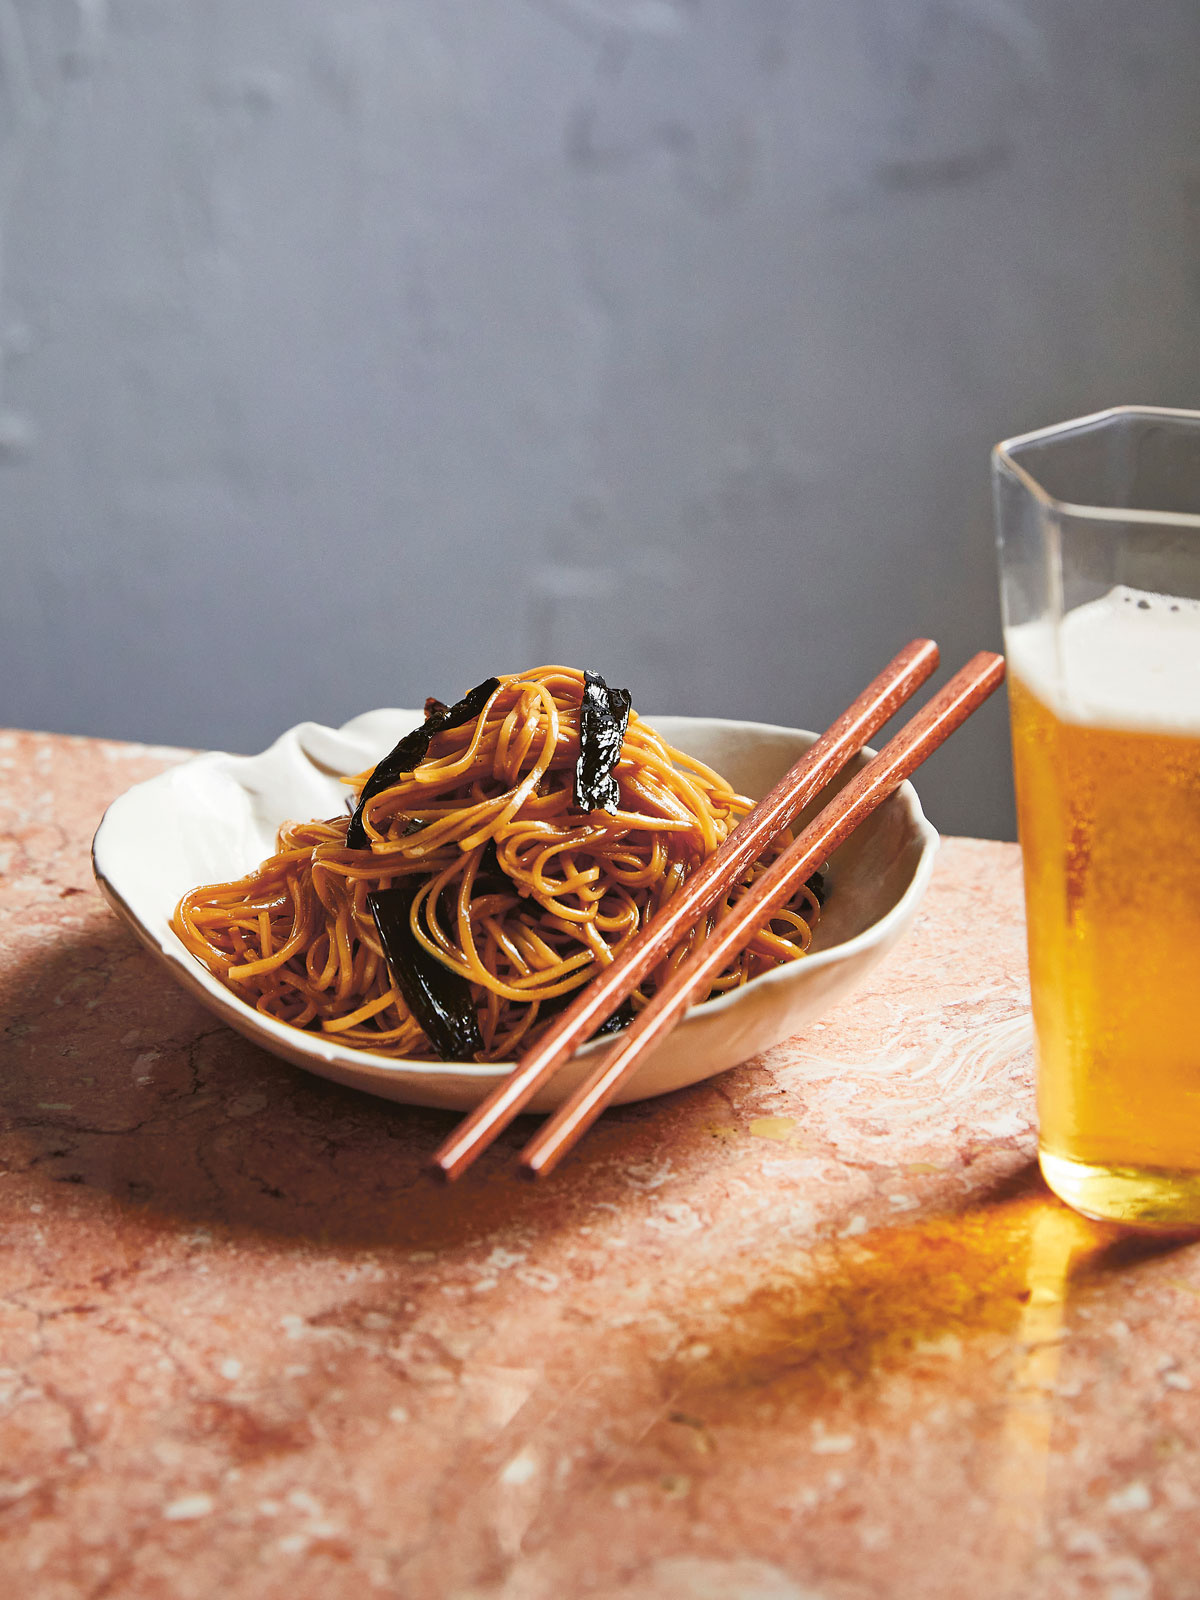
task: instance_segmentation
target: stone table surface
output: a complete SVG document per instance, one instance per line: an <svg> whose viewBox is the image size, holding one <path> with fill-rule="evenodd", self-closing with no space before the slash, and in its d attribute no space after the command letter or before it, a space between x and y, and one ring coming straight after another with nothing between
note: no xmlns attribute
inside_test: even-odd
<svg viewBox="0 0 1200 1600"><path fill-rule="evenodd" d="M915 929L850 1004L740 1069L668 1098L611 1111L554 1179L537 1187L513 1175L519 1126L456 1188L434 1186L421 1167L454 1118L384 1102L305 1075L244 1042L177 989L103 904L90 879L88 843L105 803L184 752L44 735L0 734L0 1092L0 1594L55 1600L405 1596L487 1600L870 1600L882 1596L1135 1600L1200 1596L1200 1248L1085 1222L1052 1200L1037 1175L1018 857L1014 845L948 839Z"/></svg>

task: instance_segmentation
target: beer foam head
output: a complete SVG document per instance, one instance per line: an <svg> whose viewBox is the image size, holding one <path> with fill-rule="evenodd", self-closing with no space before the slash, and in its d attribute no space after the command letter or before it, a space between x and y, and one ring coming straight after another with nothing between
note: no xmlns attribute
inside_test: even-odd
<svg viewBox="0 0 1200 1600"><path fill-rule="evenodd" d="M1101 598L1070 611L1058 626L1044 619L1007 630L1006 647L1011 671L1063 720L1132 730L1165 731L1200 735L1200 601L1117 586Z"/></svg>

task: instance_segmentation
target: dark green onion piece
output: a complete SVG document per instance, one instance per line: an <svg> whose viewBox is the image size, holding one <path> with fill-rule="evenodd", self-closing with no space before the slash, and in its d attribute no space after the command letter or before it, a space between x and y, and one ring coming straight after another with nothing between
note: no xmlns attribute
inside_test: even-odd
<svg viewBox="0 0 1200 1600"><path fill-rule="evenodd" d="M627 999L596 1028L590 1037L594 1038L604 1035L614 1034L621 1031L632 1023L635 1014L631 1000Z"/></svg>
<svg viewBox="0 0 1200 1600"><path fill-rule="evenodd" d="M434 736L442 731L459 726L477 717L499 685L499 679L492 677L477 686L451 707L432 711L421 726L408 734L378 763L361 792L348 829L346 843L349 848L364 849L370 846L362 819L365 804L374 796L393 785L405 774L412 771L424 757Z"/></svg>
<svg viewBox="0 0 1200 1600"><path fill-rule="evenodd" d="M574 793L576 807L585 812L600 810L615 813L619 806L619 786L612 772L620 756L631 710L631 696L627 690L610 688L600 674L584 671L585 682L580 712L580 753L576 767Z"/></svg>
<svg viewBox="0 0 1200 1600"><path fill-rule="evenodd" d="M413 902L419 886L415 881L368 893L367 898L393 979L413 1015L442 1059L472 1061L484 1049L475 1004L467 981L435 959L413 935L410 919Z"/></svg>
<svg viewBox="0 0 1200 1600"><path fill-rule="evenodd" d="M473 898L518 892L516 884L504 871L499 862L497 847L494 839L488 839L482 851L473 884Z"/></svg>

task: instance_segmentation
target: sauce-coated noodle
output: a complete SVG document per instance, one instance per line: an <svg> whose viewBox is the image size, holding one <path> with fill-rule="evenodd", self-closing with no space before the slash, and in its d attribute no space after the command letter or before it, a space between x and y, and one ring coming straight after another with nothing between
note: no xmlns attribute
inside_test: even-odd
<svg viewBox="0 0 1200 1600"><path fill-rule="evenodd" d="M486 1060L508 1059L531 1041L550 1001L557 1008L642 927L703 857L715 850L752 804L715 773L670 746L632 712L615 775L620 792L616 812L577 810L573 793L584 675L574 669L550 666L502 678L479 716L437 734L415 769L368 800L362 815L369 848L347 848L348 817L283 825L275 854L245 879L196 888L180 900L172 925L188 949L238 996L262 1012L298 1027L320 1030L344 1044L404 1058L435 1053L393 981L367 899L370 892L417 880L409 927L418 944L472 986ZM761 930L709 992L723 992L805 952L820 906L809 889ZM632 999L639 1008L708 930L739 885L644 983ZM358 795L371 773L347 780Z"/></svg>

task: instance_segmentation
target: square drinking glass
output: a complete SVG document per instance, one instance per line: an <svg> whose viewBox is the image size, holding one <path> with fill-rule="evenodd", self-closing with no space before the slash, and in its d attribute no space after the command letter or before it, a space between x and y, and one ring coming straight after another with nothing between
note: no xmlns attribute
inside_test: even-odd
<svg viewBox="0 0 1200 1600"><path fill-rule="evenodd" d="M1085 1215L1164 1229L1200 1227L1200 413L1144 407L1121 407L1008 440L993 452L993 478L1037 1059L1040 1163L1051 1189Z"/></svg>

